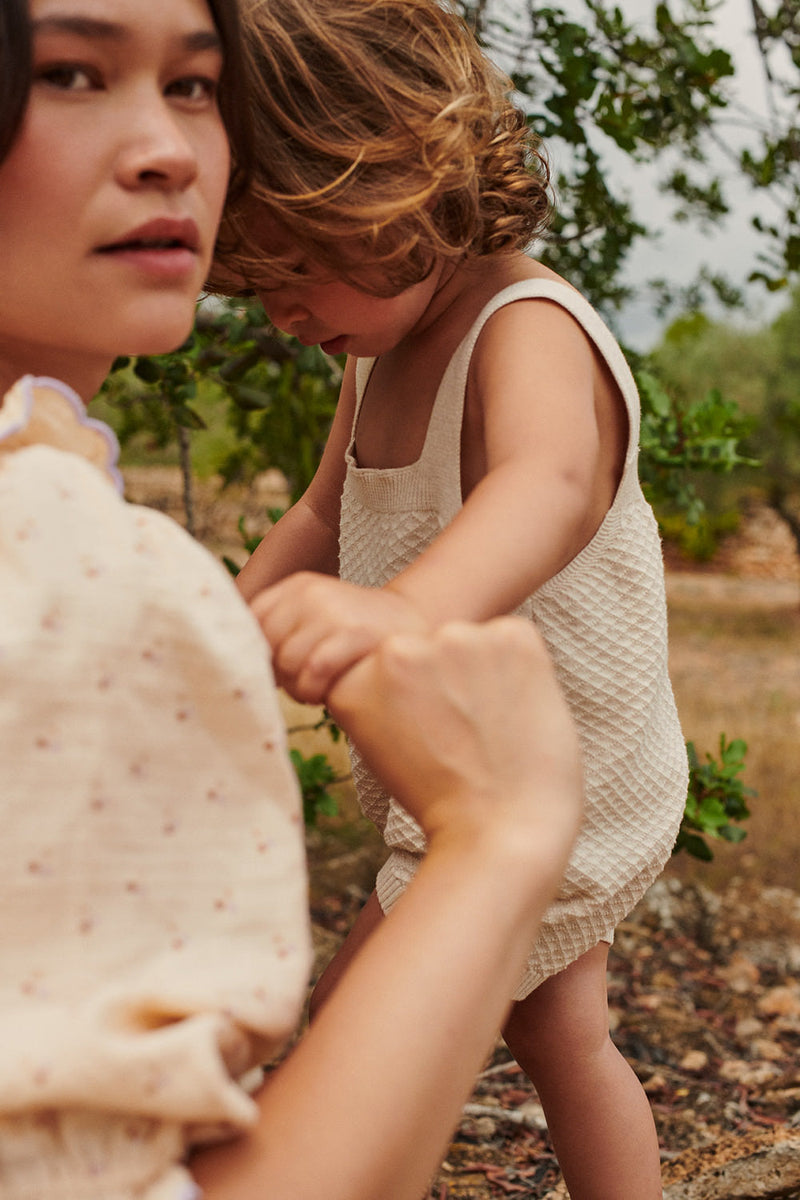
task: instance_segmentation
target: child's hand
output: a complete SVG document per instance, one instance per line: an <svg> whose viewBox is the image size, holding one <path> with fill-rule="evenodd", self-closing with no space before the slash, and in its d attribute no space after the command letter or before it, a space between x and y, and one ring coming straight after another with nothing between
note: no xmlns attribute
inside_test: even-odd
<svg viewBox="0 0 800 1200"><path fill-rule="evenodd" d="M250 605L272 647L276 681L300 702L324 704L330 689L342 674L371 651L390 633L424 632L428 625L410 601L388 589L363 588L328 576L307 572L298 572L257 595Z"/></svg>

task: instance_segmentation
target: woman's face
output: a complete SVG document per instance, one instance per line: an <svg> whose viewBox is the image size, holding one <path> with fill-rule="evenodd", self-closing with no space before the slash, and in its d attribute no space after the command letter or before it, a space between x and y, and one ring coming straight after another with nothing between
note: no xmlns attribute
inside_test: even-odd
<svg viewBox="0 0 800 1200"><path fill-rule="evenodd" d="M20 375L27 372L60 376L86 395L95 390L116 354L164 353L178 346L190 332L196 299L206 275L226 192L229 162L227 139L215 97L223 59L216 30L205 0L29 0L33 32L33 83L26 114L18 138L0 169L0 395Z"/></svg>

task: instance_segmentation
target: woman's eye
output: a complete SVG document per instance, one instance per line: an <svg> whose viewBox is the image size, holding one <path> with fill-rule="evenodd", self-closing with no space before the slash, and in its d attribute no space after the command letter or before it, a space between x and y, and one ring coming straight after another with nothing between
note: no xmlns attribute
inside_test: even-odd
<svg viewBox="0 0 800 1200"><path fill-rule="evenodd" d="M37 68L35 75L36 79L54 89L73 92L88 91L99 86L99 82L87 68L73 64L63 63L57 63Z"/></svg>
<svg viewBox="0 0 800 1200"><path fill-rule="evenodd" d="M215 100L218 88L217 80L207 77L196 76L180 79L171 84L167 90L168 94L175 96L193 103L200 104Z"/></svg>

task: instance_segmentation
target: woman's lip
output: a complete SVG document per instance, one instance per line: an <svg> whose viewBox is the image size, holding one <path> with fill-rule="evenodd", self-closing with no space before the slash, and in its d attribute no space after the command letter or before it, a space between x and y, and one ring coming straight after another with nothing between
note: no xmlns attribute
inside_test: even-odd
<svg viewBox="0 0 800 1200"><path fill-rule="evenodd" d="M99 256L129 265L152 280L163 283L183 283L196 275L200 248L200 234L198 224L190 217L164 215L153 218L98 246L96 252Z"/></svg>
<svg viewBox="0 0 800 1200"><path fill-rule="evenodd" d="M124 263L153 278L165 281L175 280L181 281L197 273L198 261L196 253L187 247L178 245L167 247L129 244L110 248L102 252L104 257L119 263Z"/></svg>
<svg viewBox="0 0 800 1200"><path fill-rule="evenodd" d="M200 246L199 228L193 219L164 216L150 220L128 231L124 234L98 247L98 251L102 253L116 252L129 247L138 249L154 247L159 248L180 248L196 253Z"/></svg>

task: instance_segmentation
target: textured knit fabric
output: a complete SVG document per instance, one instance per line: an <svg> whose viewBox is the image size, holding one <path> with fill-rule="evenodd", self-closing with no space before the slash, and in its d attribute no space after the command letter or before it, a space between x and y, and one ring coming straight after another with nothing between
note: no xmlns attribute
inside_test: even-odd
<svg viewBox="0 0 800 1200"><path fill-rule="evenodd" d="M556 302L574 316L606 362L624 398L629 417L629 441L623 476L613 504L589 545L522 605L519 611L534 621L547 643L580 733L586 770L586 816L561 889L547 913L516 996L518 1000L601 941L612 941L615 925L630 911L670 856L685 804L687 785L686 754L667 670L667 625L661 548L656 522L638 481L639 403L635 383L618 345L596 313L575 290L553 281L528 280L505 289L489 302L450 361L438 391L421 456L415 464L395 469L358 468L354 456L355 421L341 508L340 567L342 578L364 586L381 587L421 553L461 509L460 446L465 389L471 354L484 323L502 306L520 299L541 298ZM363 811L378 825L391 852L377 879L381 907L387 912L409 881L426 846L421 829L367 771L355 750L354 772ZM358 362L356 421L373 360ZM536 513L516 513L509 520L536 521Z"/></svg>
<svg viewBox="0 0 800 1200"><path fill-rule="evenodd" d="M126 504L118 493L113 434L97 422L88 421L77 398L55 381L24 379L5 397L0 408L0 821L0 1197L11 1200L181 1200L190 1194L190 1178L180 1163L189 1144L251 1125L258 1110L238 1078L271 1055L295 1028L310 964L301 810L263 637L224 569L164 514Z"/></svg>

